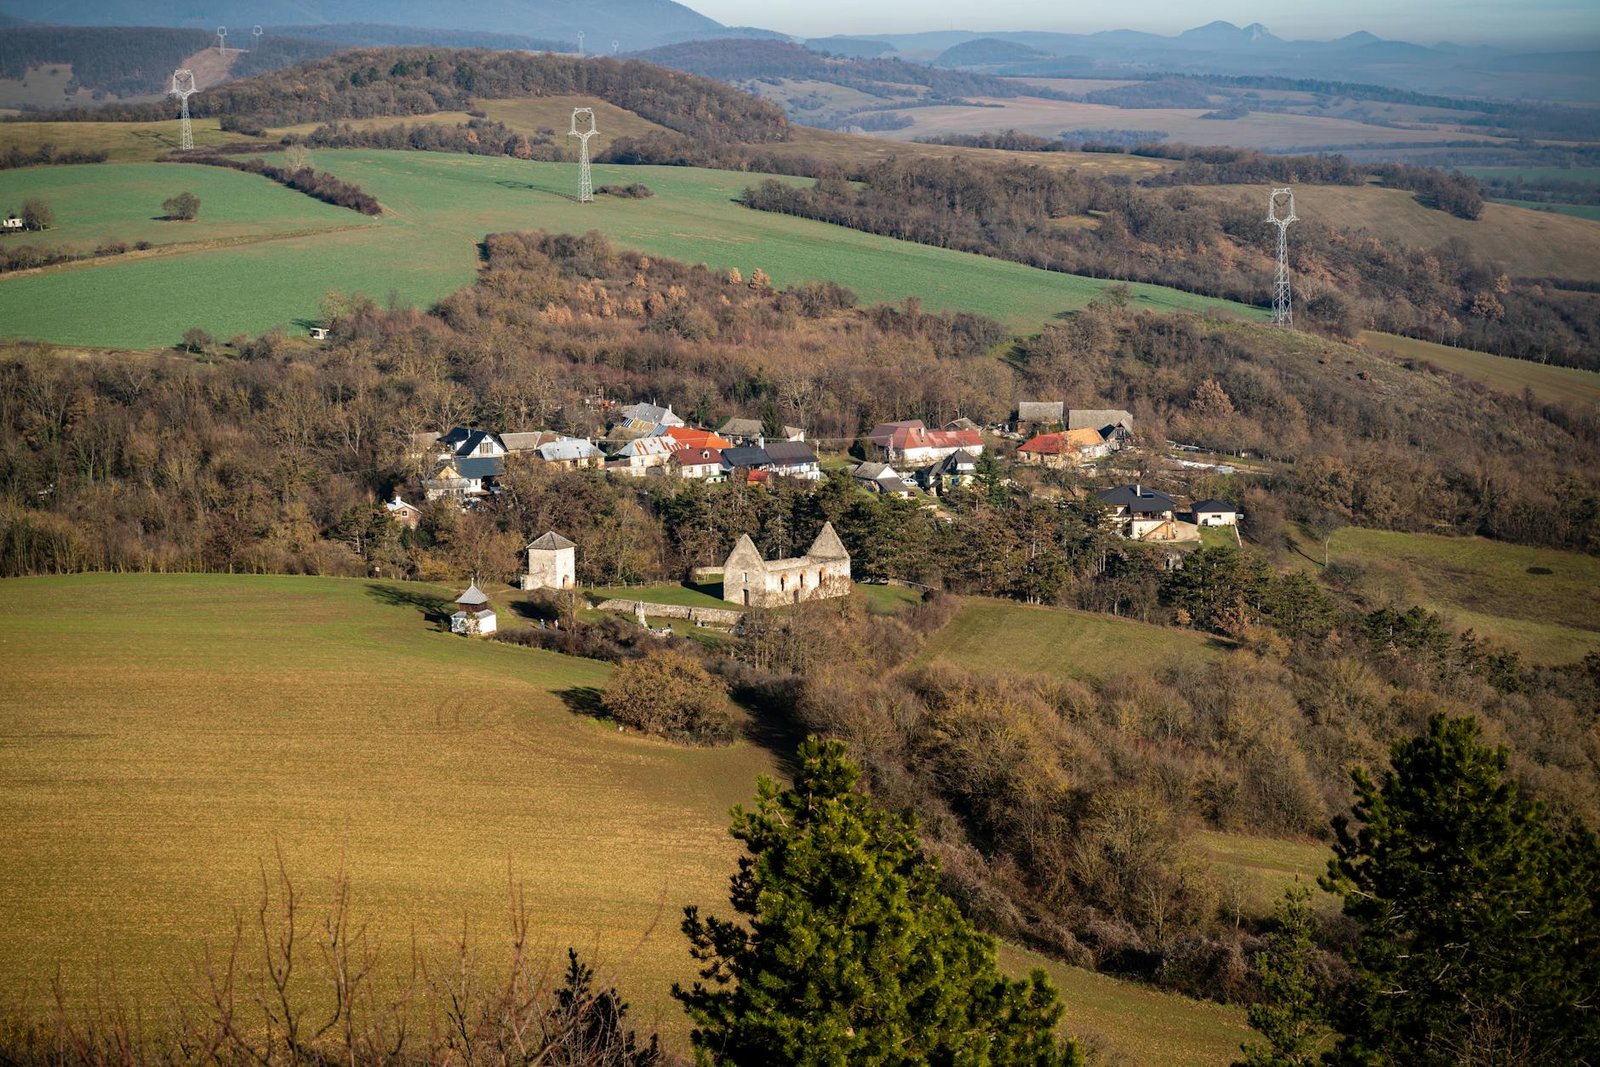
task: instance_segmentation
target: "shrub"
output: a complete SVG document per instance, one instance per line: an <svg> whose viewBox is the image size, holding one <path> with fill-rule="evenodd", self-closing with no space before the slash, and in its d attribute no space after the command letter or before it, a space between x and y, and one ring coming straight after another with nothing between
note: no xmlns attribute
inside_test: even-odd
<svg viewBox="0 0 1600 1067"><path fill-rule="evenodd" d="M724 706L728 694L724 683L710 674L698 660L676 650L653 651L642 658L619 665L601 700L605 708L619 723L661 736L698 743L714 743L731 739L734 721Z"/></svg>
<svg viewBox="0 0 1600 1067"><path fill-rule="evenodd" d="M647 186L640 183L632 183L627 185L606 184L599 187L595 191L600 194L632 199L644 199L654 196L654 192Z"/></svg>
<svg viewBox="0 0 1600 1067"><path fill-rule="evenodd" d="M40 198L31 198L23 202L21 213L25 229L30 230L45 230L54 225L55 220L52 208L48 202Z"/></svg>
<svg viewBox="0 0 1600 1067"><path fill-rule="evenodd" d="M200 208L200 199L188 190L164 201L162 206L168 220L187 221L194 220L198 216Z"/></svg>

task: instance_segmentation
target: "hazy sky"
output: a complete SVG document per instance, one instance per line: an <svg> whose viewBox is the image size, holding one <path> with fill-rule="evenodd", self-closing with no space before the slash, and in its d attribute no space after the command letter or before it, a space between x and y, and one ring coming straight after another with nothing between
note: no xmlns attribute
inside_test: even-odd
<svg viewBox="0 0 1600 1067"><path fill-rule="evenodd" d="M1595 48L1600 42L1600 0L1331 0L1322 4L1289 2L1273 5L1253 0L1149 0L1127 5L1072 4L1054 0L868 0L772 0L755 4L733 0L684 0L689 6L728 25L755 25L797 35L862 34L943 29L1087 32L1123 28L1170 34L1220 18L1241 25L1259 21L1279 36L1329 39L1363 28L1381 36L1430 44L1443 40L1465 43L1537 42L1565 49Z"/></svg>

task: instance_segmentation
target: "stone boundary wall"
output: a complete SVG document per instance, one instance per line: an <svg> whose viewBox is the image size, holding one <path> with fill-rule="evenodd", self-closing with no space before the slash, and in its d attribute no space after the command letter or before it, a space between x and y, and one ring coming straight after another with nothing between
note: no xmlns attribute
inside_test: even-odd
<svg viewBox="0 0 1600 1067"><path fill-rule="evenodd" d="M634 616L642 603L646 615L658 618L684 619L692 622L724 626L735 626L742 620L744 612L738 610L683 606L613 598L601 602L596 606L597 610L616 612Z"/></svg>

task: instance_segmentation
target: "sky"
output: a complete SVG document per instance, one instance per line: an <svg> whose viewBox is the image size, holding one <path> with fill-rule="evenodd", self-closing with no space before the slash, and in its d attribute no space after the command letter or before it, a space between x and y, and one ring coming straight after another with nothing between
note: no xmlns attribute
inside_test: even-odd
<svg viewBox="0 0 1600 1067"><path fill-rule="evenodd" d="M1363 29L1383 37L1429 44L1445 40L1463 44L1531 43L1565 50L1600 47L1600 0L1327 0L1323 3L1210 0L1147 0L1122 6L1063 3L1059 0L986 0L981 5L961 0L775 0L757 4L732 0L684 0L690 7L728 25L753 25L801 36L816 36L954 29L988 31L1021 30L1088 32L1121 28L1171 34L1221 18L1242 26L1257 21L1282 38L1330 39Z"/></svg>

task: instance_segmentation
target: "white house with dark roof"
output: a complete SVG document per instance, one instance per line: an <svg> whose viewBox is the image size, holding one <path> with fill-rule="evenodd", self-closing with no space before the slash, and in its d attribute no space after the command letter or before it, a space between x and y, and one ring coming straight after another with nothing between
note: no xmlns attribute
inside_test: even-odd
<svg viewBox="0 0 1600 1067"><path fill-rule="evenodd" d="M523 590L567 590L576 586L575 564L575 543L554 531L550 531L526 545L528 571L522 575L520 585Z"/></svg>
<svg viewBox="0 0 1600 1067"><path fill-rule="evenodd" d="M1228 502L1216 499L1207 499L1193 502L1191 509L1194 524L1198 526L1233 526L1237 524L1239 512L1235 506Z"/></svg>

